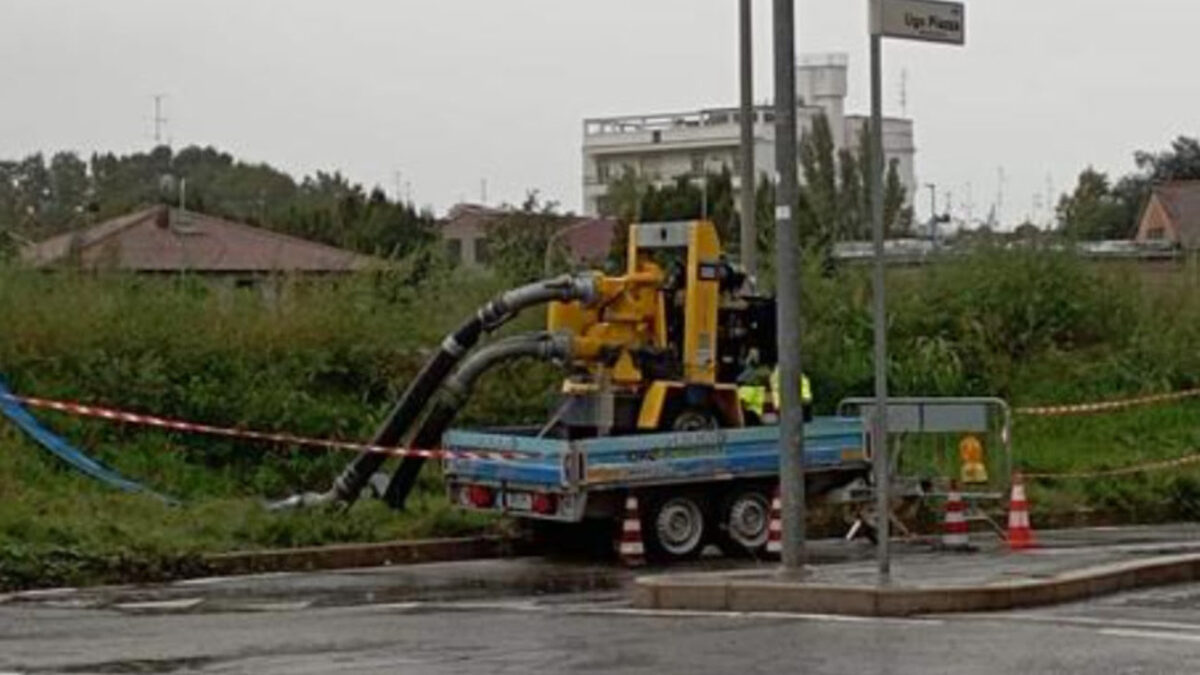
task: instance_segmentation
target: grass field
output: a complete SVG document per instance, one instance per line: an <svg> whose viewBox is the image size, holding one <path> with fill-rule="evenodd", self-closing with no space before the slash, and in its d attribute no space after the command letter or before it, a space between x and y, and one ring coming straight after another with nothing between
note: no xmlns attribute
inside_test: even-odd
<svg viewBox="0 0 1200 675"><path fill-rule="evenodd" d="M335 285L290 285L276 304L245 293L217 293L191 281L34 275L0 267L0 372L19 393L83 401L216 424L356 440L365 439L439 336L499 286L491 279L450 272L415 283L405 277L367 276ZM191 569L202 552L478 532L497 524L452 510L439 492L436 475L424 475L410 511L399 515L365 500L349 512L268 513L262 501L326 487L347 457L133 429L38 412L44 423L128 475L182 502L172 507L152 497L118 494L68 471L0 422L0 586L12 587L167 576ZM895 394L998 395L1017 405L1082 402L1182 389L1200 383L1200 294L1190 273L1142 288L1117 269L1095 270L1057 254L987 252L973 259L896 275L890 300L891 380ZM1017 464L1038 473L1113 468L1200 451L1200 401L1186 401L1095 416L1015 419L1014 452ZM823 413L841 398L871 392L869 285L859 269L824 277L811 267L805 276L805 360ZM1032 488L1035 513L1066 512L1083 507L1119 514L1130 521L1193 518L1200 514L1200 464L1118 478L1042 480ZM544 418L557 373L546 366L514 365L485 378L459 424L536 422ZM953 474L954 462L913 453L919 468ZM534 312L515 328L537 328L542 318Z"/></svg>

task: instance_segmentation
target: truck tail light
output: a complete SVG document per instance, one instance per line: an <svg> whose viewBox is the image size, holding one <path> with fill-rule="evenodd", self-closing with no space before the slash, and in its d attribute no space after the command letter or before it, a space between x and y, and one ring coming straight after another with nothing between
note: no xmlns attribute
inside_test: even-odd
<svg viewBox="0 0 1200 675"><path fill-rule="evenodd" d="M557 497L552 494L538 493L533 496L531 507L535 513L546 515L552 514L557 511Z"/></svg>
<svg viewBox="0 0 1200 675"><path fill-rule="evenodd" d="M477 508L488 508L493 505L495 498L493 491L489 488L477 485L467 487L466 496L468 502L473 506Z"/></svg>

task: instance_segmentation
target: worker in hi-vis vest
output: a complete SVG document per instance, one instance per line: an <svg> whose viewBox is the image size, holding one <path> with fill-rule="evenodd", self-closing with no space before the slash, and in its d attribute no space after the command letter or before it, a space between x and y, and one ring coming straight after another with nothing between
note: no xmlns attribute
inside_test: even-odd
<svg viewBox="0 0 1200 675"><path fill-rule="evenodd" d="M800 392L803 415L803 420L806 422L811 421L813 416L812 409L812 402L813 400L809 378L805 374L801 373L800 378ZM772 371L770 377L770 387L774 409L778 412L781 408L780 371L778 365Z"/></svg>
<svg viewBox="0 0 1200 675"><path fill-rule="evenodd" d="M738 379L738 397L742 407L746 425L751 426L766 423L776 423L778 419L778 412L781 406L779 388L779 370L776 366L767 377L764 368L757 367L756 355L752 355L750 364ZM807 376L801 375L801 396L804 420L812 421L812 396L810 383Z"/></svg>

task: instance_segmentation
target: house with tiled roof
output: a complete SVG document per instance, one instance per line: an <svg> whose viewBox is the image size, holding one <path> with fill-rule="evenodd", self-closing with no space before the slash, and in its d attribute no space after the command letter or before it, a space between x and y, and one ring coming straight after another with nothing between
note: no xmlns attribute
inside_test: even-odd
<svg viewBox="0 0 1200 675"><path fill-rule="evenodd" d="M1168 241L1185 250L1191 251L1200 250L1200 180L1168 182L1154 187L1141 215L1135 239L1140 242L1155 241Z"/></svg>
<svg viewBox="0 0 1200 675"><path fill-rule="evenodd" d="M69 267L88 270L117 270L143 274L189 273L249 280L283 274L318 275L341 275L364 269L373 263L368 256L214 216L165 206L154 206L23 247L19 256L29 266L46 269Z"/></svg>
<svg viewBox="0 0 1200 675"><path fill-rule="evenodd" d="M475 204L463 203L451 208L446 217L440 224L441 237L447 246L450 257L456 263L471 267L489 265L490 257L487 247L487 234L491 226L504 220L512 211ZM606 218L568 215L554 217L557 222L554 237L564 250L571 262L582 265L603 263L610 251L616 233L617 221Z"/></svg>

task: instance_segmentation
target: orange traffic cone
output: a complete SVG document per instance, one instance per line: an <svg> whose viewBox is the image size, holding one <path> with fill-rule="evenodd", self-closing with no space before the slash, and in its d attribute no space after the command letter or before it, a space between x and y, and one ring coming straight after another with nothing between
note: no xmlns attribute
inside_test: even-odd
<svg viewBox="0 0 1200 675"><path fill-rule="evenodd" d="M1008 542L1010 550L1023 550L1036 546L1030 522L1028 506L1022 475L1018 472L1013 474L1008 527Z"/></svg>
<svg viewBox="0 0 1200 675"><path fill-rule="evenodd" d="M769 512L768 529L768 536L766 546L766 552L770 555L781 555L782 551L782 507L779 487L777 485L772 498Z"/></svg>
<svg viewBox="0 0 1200 675"><path fill-rule="evenodd" d="M618 555L620 563L627 567L637 567L645 564L645 556L638 502L637 497L631 494L626 498L624 515L620 537L618 543Z"/></svg>
<svg viewBox="0 0 1200 675"><path fill-rule="evenodd" d="M968 525L965 516L966 505L956 481L951 481L950 487L944 509L945 511L942 541L942 548L946 550L963 551L971 550Z"/></svg>

